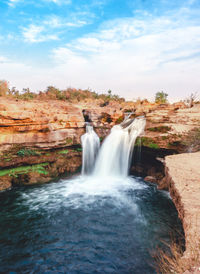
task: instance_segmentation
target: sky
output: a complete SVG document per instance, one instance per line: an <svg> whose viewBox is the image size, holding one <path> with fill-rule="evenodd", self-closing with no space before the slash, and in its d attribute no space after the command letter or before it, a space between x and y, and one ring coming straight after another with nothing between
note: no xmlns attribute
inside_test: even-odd
<svg viewBox="0 0 200 274"><path fill-rule="evenodd" d="M169 94L169 101L177 101L185 98L193 92L200 92L200 0L83 0L0 0L0 80L8 80L10 85L20 89L29 87L34 92L46 89L46 87L52 85L62 89L69 87L86 89L88 88L99 93L111 90L113 94L117 94L131 100L139 97L153 100L156 92L163 91Z"/></svg>

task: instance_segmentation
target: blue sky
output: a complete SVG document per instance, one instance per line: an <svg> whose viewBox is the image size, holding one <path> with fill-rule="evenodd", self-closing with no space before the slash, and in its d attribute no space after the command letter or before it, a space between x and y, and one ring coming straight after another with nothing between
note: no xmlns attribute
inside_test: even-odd
<svg viewBox="0 0 200 274"><path fill-rule="evenodd" d="M180 1L160 0L82 0L0 0L0 79L5 79L9 81L10 85L18 88L29 87L34 91L45 89L49 85L54 85L60 88L72 87L81 88L89 88L98 92L105 92L110 89L114 92L129 99L142 98L153 99L156 92L162 90L168 93L171 100L183 99L192 92L200 91L200 0L184 0Z"/></svg>

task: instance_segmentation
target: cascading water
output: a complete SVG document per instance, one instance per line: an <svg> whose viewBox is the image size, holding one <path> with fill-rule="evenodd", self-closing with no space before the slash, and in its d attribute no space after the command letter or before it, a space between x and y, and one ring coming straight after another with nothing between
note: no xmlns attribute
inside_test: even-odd
<svg viewBox="0 0 200 274"><path fill-rule="evenodd" d="M146 121L145 121L144 117L139 117L135 119L127 119L119 125L114 126L111 131L110 135L106 138L99 152L95 165L94 172L93 174L98 177L98 176L102 177L113 176L115 177L120 176L127 176L130 165L133 150L136 138L141 135L144 130Z"/></svg>
<svg viewBox="0 0 200 274"><path fill-rule="evenodd" d="M136 137L142 133L145 123L144 118L138 118L134 120L127 119L120 125L113 127L112 131L103 144L95 166L95 170L92 172L99 145L99 139L89 123L86 127L86 133L82 136L83 156L83 167L82 174L91 176L79 176L69 179L63 179L55 183L25 188L15 188L7 192L0 194L0 243L1 273L123 273L156 273L152 267L154 263L152 256L148 252L161 244L159 239L170 240L171 232L170 227L179 232L179 221L173 204L167 195L156 188L143 182L141 178L126 177L130 160Z"/></svg>
<svg viewBox="0 0 200 274"><path fill-rule="evenodd" d="M83 150L82 163L82 175L91 174L91 173L93 169L96 158L99 148L100 144L100 140L98 136L93 129L93 127L90 123L86 123L86 132L85 134L81 136L81 141Z"/></svg>

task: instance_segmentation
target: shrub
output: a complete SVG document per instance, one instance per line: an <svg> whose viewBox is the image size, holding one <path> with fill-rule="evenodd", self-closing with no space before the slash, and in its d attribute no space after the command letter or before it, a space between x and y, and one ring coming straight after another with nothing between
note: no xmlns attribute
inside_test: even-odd
<svg viewBox="0 0 200 274"><path fill-rule="evenodd" d="M37 94L33 92L31 92L29 88L23 88L22 92L13 87L9 90L8 86L8 82L4 80L0 80L0 96L4 96L8 95L15 98L23 100L30 100L35 98L44 100L48 99L57 100L69 100L70 102L85 101L83 100L94 99L99 100L99 99L104 101L104 103L109 104L109 101L116 101L120 103L124 102L125 100L126 99L120 97L117 95L112 94L111 90L109 90L107 94L99 94L95 92L90 90L89 88L84 90L81 89L69 88L62 90L57 88L53 86L48 86L45 91L41 91Z"/></svg>
<svg viewBox="0 0 200 274"><path fill-rule="evenodd" d="M66 145L72 145L73 143L73 139L71 137L67 137L66 139L66 143L65 141Z"/></svg>
<svg viewBox="0 0 200 274"><path fill-rule="evenodd" d="M158 126L160 127L156 127L148 128L149 131L155 132L159 132L166 133L171 130L171 127L167 126Z"/></svg>
<svg viewBox="0 0 200 274"><path fill-rule="evenodd" d="M30 156L36 156L41 155L39 153L33 150L24 148L25 149L20 149L17 153L17 155L21 157Z"/></svg>
<svg viewBox="0 0 200 274"><path fill-rule="evenodd" d="M59 151L58 154L68 154L69 151L67 149L65 150Z"/></svg>
<svg viewBox="0 0 200 274"><path fill-rule="evenodd" d="M163 92L164 91L159 91L161 92L157 92L155 96L155 102L161 104L167 103L167 100L168 94Z"/></svg>
<svg viewBox="0 0 200 274"><path fill-rule="evenodd" d="M76 148L75 151L80 152L82 152L82 148Z"/></svg>
<svg viewBox="0 0 200 274"><path fill-rule="evenodd" d="M159 149L159 145L154 142L152 138L144 137L138 137L136 140L135 145L138 146L144 146L154 149Z"/></svg>
<svg viewBox="0 0 200 274"><path fill-rule="evenodd" d="M149 147L153 149L159 149L159 145L155 143L151 142L148 144L148 148Z"/></svg>
<svg viewBox="0 0 200 274"><path fill-rule="evenodd" d="M10 169L0 170L0 177L2 176L6 176L6 175L14 177L18 177L18 175L30 173L28 172L35 172L40 174L47 175L48 173L45 168L46 167L48 166L48 163L42 163L40 164L33 165L27 166L23 166L15 168Z"/></svg>

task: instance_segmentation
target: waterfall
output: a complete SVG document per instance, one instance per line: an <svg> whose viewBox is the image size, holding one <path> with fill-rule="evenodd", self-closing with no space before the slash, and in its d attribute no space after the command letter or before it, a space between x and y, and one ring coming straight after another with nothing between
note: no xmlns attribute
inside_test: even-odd
<svg viewBox="0 0 200 274"><path fill-rule="evenodd" d="M100 143L99 137L98 136L93 129L93 127L90 123L86 123L86 132L85 134L81 136L81 140L83 152L82 161L82 175L91 174L93 169L97 154L99 149Z"/></svg>
<svg viewBox="0 0 200 274"><path fill-rule="evenodd" d="M98 155L95 165L93 175L101 177L114 176L127 176L130 165L133 150L135 142L137 137L143 133L145 127L146 121L144 117L139 117L135 119L127 119L120 124L113 127L110 134L104 141Z"/></svg>

